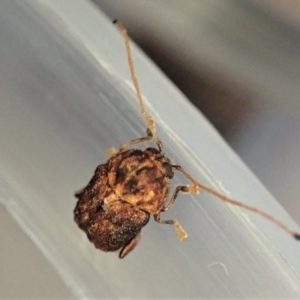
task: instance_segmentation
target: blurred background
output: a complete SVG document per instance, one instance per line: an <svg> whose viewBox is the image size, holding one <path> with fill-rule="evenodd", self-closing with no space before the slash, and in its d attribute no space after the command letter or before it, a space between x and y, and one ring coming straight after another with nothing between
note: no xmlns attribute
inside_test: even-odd
<svg viewBox="0 0 300 300"><path fill-rule="evenodd" d="M151 1L141 0L92 0L112 19L118 18L125 24L131 37L199 109L210 121L249 167L299 224L300 220L298 182L300 178L300 14L300 0L200 0L155 0Z"/></svg>
<svg viewBox="0 0 300 300"><path fill-rule="evenodd" d="M298 194L298 181L300 177L300 107L299 99L300 59L300 0L175 0L94 0L93 2L112 19L119 18L127 28L131 37L199 109L219 131L227 141L298 223L300 225L300 214ZM6 297L71 297L70 292L40 251L16 224L2 206L0 216L5 226L0 227L1 251L1 260L0 264L5 272L0 273L0 283L6 286ZM27 288L34 283L36 289Z"/></svg>

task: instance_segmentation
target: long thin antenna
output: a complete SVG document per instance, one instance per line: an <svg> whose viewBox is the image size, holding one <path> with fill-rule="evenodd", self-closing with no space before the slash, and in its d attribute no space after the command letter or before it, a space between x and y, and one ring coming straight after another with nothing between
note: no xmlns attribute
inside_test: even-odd
<svg viewBox="0 0 300 300"><path fill-rule="evenodd" d="M117 25L120 29L123 35L125 42L126 51L127 53L129 66L132 79L133 82L135 87L137 96L142 114L148 126L148 116L145 110L144 104L143 102L141 93L138 81L136 77L135 72L132 56L127 30L121 22L117 20L114 20L113 23Z"/></svg>
<svg viewBox="0 0 300 300"><path fill-rule="evenodd" d="M241 202L228 197L202 184L198 183L198 186L202 189L211 194L212 194L217 197L221 200L225 202L229 203L233 205L238 206L255 213L258 214L272 222L285 231L289 234L293 236L296 240L300 240L300 234L292 230L287 226L283 223L271 215L255 207L245 204Z"/></svg>
<svg viewBox="0 0 300 300"><path fill-rule="evenodd" d="M180 166L176 165L172 165L172 167L178 171L179 171L185 175L194 185L190 186L190 192L198 193L201 189L217 197L221 200L225 202L229 203L233 205L238 206L252 212L257 214L260 215L276 225L289 234L293 236L296 240L300 240L300 234L292 230L287 226L283 223L271 215L257 208L243 203L239 201L235 200L220 193L211 188L204 185L197 181L187 172Z"/></svg>
<svg viewBox="0 0 300 300"><path fill-rule="evenodd" d="M155 139L160 148L162 148L162 145L156 134L155 127L154 129L155 124L154 119L146 113L146 112L139 85L138 81L136 77L135 72L132 56L129 40L127 31L123 24L119 21L114 19L113 23L117 25L121 31L123 35L125 43L126 50L128 62L130 70L132 80L135 87L136 93L140 107L142 115L146 123L147 127L148 128Z"/></svg>
<svg viewBox="0 0 300 300"><path fill-rule="evenodd" d="M230 204L241 207L256 214L260 215L276 225L289 234L293 236L296 240L300 240L300 234L292 230L287 226L283 223L271 215L257 208L243 203L226 196L218 192L211 188L204 185L197 181L186 171L180 166L176 165L171 165L174 169L183 173L183 174L194 184L188 187L190 192L197 193L202 189L207 192L217 197L221 200ZM156 142L161 152L162 149L162 143L158 138L155 131L155 123L153 118L147 114L145 108L140 89L138 81L135 75L135 73L131 50L128 36L127 31L123 24L116 19L113 23L118 26L122 33L124 38L127 55L128 62L133 83L135 87L136 92L142 115L146 123L147 127L147 132L150 131ZM176 228L180 230L180 233L182 228L177 223ZM176 201L174 197L173 202Z"/></svg>

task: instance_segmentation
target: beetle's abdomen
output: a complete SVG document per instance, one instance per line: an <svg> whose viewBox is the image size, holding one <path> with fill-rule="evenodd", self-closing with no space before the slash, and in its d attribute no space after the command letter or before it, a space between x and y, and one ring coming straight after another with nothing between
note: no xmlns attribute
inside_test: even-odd
<svg viewBox="0 0 300 300"><path fill-rule="evenodd" d="M87 226L86 231L89 240L99 249L103 251L115 251L120 249L126 245L133 238L134 238L149 221L149 214L130 204L124 201L110 201L108 197L104 202L103 208L97 212Z"/></svg>
<svg viewBox="0 0 300 300"><path fill-rule="evenodd" d="M169 190L169 179L166 175L165 163L163 159L158 159L151 152L138 150L127 150L113 156L108 162L108 183L119 198L151 214L155 214L160 210L166 200Z"/></svg>

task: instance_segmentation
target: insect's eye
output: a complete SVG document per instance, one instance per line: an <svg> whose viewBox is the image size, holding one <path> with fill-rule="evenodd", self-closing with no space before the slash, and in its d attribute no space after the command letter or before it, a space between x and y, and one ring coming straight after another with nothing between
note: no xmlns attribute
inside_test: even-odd
<svg viewBox="0 0 300 300"><path fill-rule="evenodd" d="M154 154L158 154L161 152L159 150L155 148L150 147L145 150Z"/></svg>
<svg viewBox="0 0 300 300"><path fill-rule="evenodd" d="M174 173L172 169L172 166L167 162L164 163L164 169L165 167L166 174L168 178L172 179L174 175Z"/></svg>

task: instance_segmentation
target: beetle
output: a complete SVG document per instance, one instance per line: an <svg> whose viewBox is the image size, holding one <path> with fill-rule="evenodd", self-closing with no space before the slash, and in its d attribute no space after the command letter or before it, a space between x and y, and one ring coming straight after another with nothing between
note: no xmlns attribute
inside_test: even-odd
<svg viewBox="0 0 300 300"><path fill-rule="evenodd" d="M187 193L199 193L201 189L216 196L221 200L259 214L280 227L299 241L300 235L290 229L272 216L256 208L230 198L196 181L190 174L179 165L173 164L163 151L163 144L156 134L154 119L146 113L139 86L134 69L128 35L124 26L118 21L114 21L123 34L131 76L134 84L142 115L147 126L145 137L133 140L121 145L118 152L112 148L108 149L111 156L107 162L97 167L93 177L85 188L74 195L78 200L74 212L74 220L87 235L90 241L94 243L95 247L103 251L119 251L119 258L123 258L135 248L139 241L141 229L147 224L152 214L155 221L162 224L170 224L174 226L181 240L187 239L187 234L176 219L162 220L160 215L171 208L180 192ZM192 185L178 185L169 200L170 184L176 170L183 173ZM155 141L157 148L148 148L144 150L134 149L128 149L128 147L151 140Z"/></svg>

